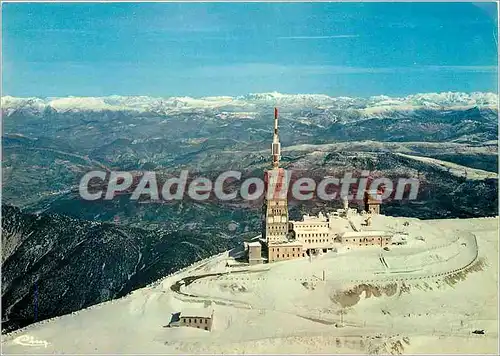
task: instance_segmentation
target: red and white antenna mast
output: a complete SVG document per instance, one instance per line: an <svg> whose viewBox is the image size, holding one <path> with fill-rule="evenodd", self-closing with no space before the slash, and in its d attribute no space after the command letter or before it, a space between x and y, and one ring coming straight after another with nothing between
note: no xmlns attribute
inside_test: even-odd
<svg viewBox="0 0 500 356"><path fill-rule="evenodd" d="M281 150L278 133L278 109L274 107L274 130L272 148L273 164L273 168L278 168L280 159L281 157Z"/></svg>

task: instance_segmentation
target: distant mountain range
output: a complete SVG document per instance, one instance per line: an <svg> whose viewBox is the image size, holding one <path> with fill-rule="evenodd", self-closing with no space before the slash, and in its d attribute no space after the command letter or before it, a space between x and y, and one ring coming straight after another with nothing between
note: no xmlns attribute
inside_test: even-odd
<svg viewBox="0 0 500 356"><path fill-rule="evenodd" d="M105 110L120 111L163 112L209 109L216 109L228 112L253 110L264 105L279 106L282 110L287 111L314 107L346 110L350 109L359 110L367 115L396 110L435 109L453 109L476 106L494 108L498 106L498 95L493 93L462 93L458 92L428 93L415 94L404 97L391 97L383 95L365 98L351 97L335 97L319 94L284 94L274 92L270 93L258 93L241 96L222 96L195 98L187 97L169 97L165 98L144 96L73 97L21 98L6 96L2 97L2 108L7 116L18 110L23 110L38 113L52 109L57 111L80 110L101 111Z"/></svg>

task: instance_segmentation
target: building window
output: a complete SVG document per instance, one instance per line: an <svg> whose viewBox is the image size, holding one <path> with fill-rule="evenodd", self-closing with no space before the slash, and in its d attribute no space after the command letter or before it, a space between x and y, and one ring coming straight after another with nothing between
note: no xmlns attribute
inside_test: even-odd
<svg viewBox="0 0 500 356"><path fill-rule="evenodd" d="M206 328L205 326L205 330L208 330L207 326Z"/></svg>
<svg viewBox="0 0 500 356"><path fill-rule="evenodd" d="M191 319L189 319L189 323L191 323Z"/></svg>

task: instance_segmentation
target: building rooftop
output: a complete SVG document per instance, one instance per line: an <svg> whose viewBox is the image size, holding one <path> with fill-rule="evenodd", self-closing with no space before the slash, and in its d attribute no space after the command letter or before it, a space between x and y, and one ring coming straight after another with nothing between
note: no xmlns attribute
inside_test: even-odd
<svg viewBox="0 0 500 356"><path fill-rule="evenodd" d="M261 243L258 241L254 241L256 242L249 242L248 245L250 247L261 247Z"/></svg>
<svg viewBox="0 0 500 356"><path fill-rule="evenodd" d="M340 237L356 237L375 236L384 236L388 237L394 235L391 233L386 231L366 230L364 231L348 231L341 233L340 232Z"/></svg>
<svg viewBox="0 0 500 356"><path fill-rule="evenodd" d="M327 226L316 226L310 227L298 226L294 225L296 232L302 233L306 232L305 233L311 232L312 233L329 233L331 229Z"/></svg>
<svg viewBox="0 0 500 356"><path fill-rule="evenodd" d="M298 222L326 222L327 220L326 216L320 212L318 215L319 216L312 216L308 214L303 215L302 217L302 221L295 221Z"/></svg>
<svg viewBox="0 0 500 356"><path fill-rule="evenodd" d="M190 309L186 309L181 312L180 317L191 317L195 318L196 317L200 318L201 317L205 318L209 318L212 316L213 310L208 308L194 308Z"/></svg>

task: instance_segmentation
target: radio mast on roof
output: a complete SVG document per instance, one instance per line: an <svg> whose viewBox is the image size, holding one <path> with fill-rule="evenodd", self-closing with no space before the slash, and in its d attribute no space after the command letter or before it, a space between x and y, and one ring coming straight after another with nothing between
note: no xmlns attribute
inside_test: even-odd
<svg viewBox="0 0 500 356"><path fill-rule="evenodd" d="M278 129L278 110L275 106L274 111L274 131L272 147L273 164L273 168L278 168L279 164L279 161L281 157L281 149L279 140Z"/></svg>

